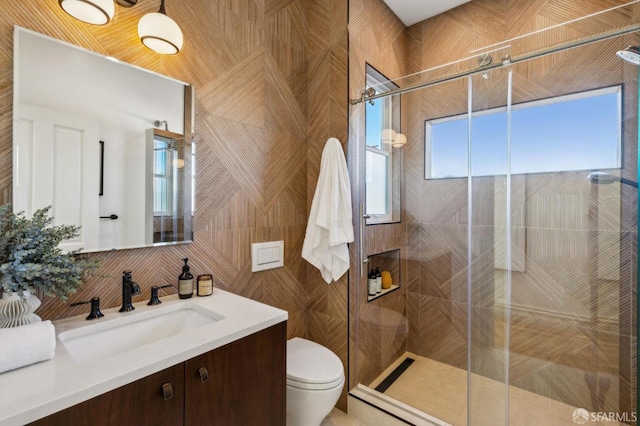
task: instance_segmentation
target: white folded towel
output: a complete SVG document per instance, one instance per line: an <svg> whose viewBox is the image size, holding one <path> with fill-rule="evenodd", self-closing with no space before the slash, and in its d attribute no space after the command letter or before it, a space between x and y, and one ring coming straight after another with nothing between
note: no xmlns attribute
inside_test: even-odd
<svg viewBox="0 0 640 426"><path fill-rule="evenodd" d="M45 321L16 327L0 329L0 373L35 363L53 358L55 354L56 340L55 329L51 321Z"/></svg>
<svg viewBox="0 0 640 426"><path fill-rule="evenodd" d="M316 189L312 203L302 250L302 257L319 269L324 280L329 284L333 280L338 280L349 268L349 256L347 243L354 240L351 199L350 182L342 146L338 140L332 137L328 139L323 151L319 175Z"/></svg>

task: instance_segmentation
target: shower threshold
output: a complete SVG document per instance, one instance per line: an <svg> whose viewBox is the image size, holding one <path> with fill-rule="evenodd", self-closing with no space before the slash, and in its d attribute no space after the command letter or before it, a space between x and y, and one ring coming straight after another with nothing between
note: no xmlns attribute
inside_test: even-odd
<svg viewBox="0 0 640 426"><path fill-rule="evenodd" d="M394 399L365 385L359 384L349 392L348 411L349 415L366 424L373 424L380 423L380 417L385 417L388 419L382 424L389 425L442 426L454 426Z"/></svg>

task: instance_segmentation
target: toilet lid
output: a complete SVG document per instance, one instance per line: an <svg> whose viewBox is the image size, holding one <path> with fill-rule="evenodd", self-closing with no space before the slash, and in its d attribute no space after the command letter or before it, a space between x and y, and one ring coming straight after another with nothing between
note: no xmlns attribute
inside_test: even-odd
<svg viewBox="0 0 640 426"><path fill-rule="evenodd" d="M331 351L323 346L311 341L300 338L293 338L287 342L287 381L292 382L312 384L336 384L342 382L344 378L344 370L343 365L339 358Z"/></svg>

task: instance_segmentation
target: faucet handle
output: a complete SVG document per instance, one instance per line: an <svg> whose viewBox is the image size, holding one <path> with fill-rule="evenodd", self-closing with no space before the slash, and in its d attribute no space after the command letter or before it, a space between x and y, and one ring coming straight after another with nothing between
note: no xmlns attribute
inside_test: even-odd
<svg viewBox="0 0 640 426"><path fill-rule="evenodd" d="M72 307L81 305L91 303L91 310L90 314L86 318L86 320L96 319L104 316L100 310L100 301L99 297L93 297L91 300L79 302L71 303L70 306Z"/></svg>
<svg viewBox="0 0 640 426"><path fill-rule="evenodd" d="M151 287L151 296L150 300L147 305L156 305L162 303L158 296L159 292L159 290L165 288L172 287L171 283L163 286L155 286Z"/></svg>
<svg viewBox="0 0 640 426"><path fill-rule="evenodd" d="M131 293L132 295L136 295L140 294L140 289L139 285L135 282L133 281L132 276L132 271L130 270L124 270L123 273L123 285L130 284L131 288Z"/></svg>

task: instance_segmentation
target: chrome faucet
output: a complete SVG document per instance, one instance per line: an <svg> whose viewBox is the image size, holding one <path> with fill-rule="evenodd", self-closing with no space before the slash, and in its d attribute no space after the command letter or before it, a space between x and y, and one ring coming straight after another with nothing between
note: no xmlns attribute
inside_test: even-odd
<svg viewBox="0 0 640 426"><path fill-rule="evenodd" d="M140 294L140 288L137 283L133 282L132 277L132 271L128 270L123 271L122 284L122 306L118 312L125 312L130 311L136 309L132 304L132 295L136 295Z"/></svg>

